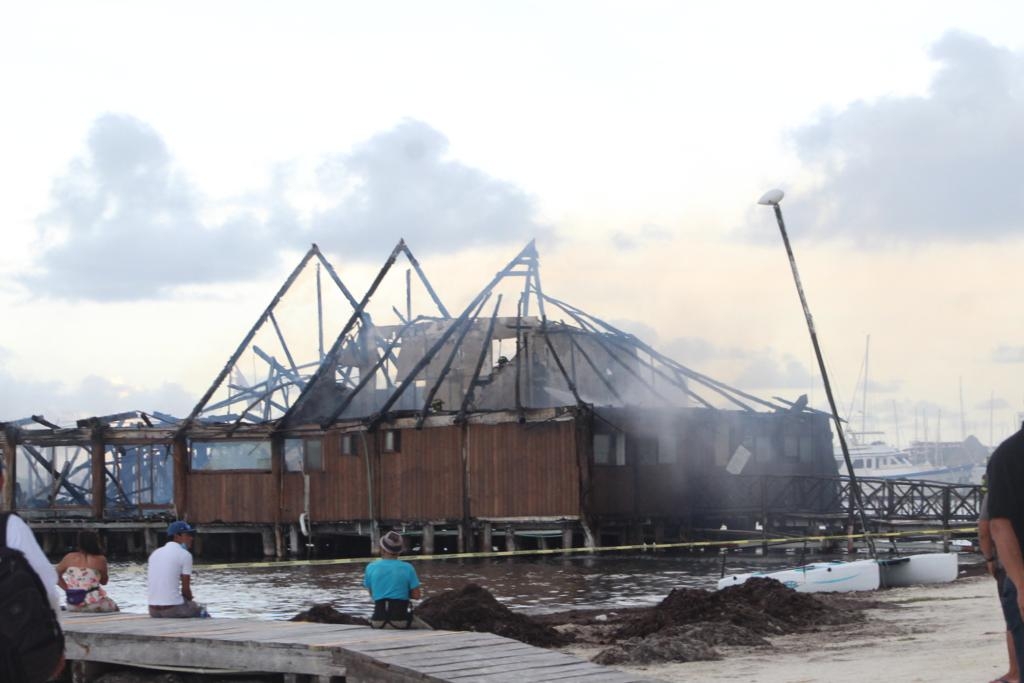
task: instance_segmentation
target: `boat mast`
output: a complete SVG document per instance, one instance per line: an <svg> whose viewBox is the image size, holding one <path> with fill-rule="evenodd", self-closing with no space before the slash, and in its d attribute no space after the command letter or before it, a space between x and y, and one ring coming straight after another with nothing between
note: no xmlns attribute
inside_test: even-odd
<svg viewBox="0 0 1024 683"><path fill-rule="evenodd" d="M866 414L866 408L868 389L870 333L869 333L866 338L864 365L864 383L862 395L862 443L867 443Z"/></svg>

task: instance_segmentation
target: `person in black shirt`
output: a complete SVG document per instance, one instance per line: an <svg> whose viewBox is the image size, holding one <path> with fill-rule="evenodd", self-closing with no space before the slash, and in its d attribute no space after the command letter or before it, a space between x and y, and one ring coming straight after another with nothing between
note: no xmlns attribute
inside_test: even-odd
<svg viewBox="0 0 1024 683"><path fill-rule="evenodd" d="M1019 616L1024 618L1024 557L1021 552L1024 547L1024 425L1021 430L1008 438L994 451L988 463L987 478L989 486L988 497L989 528L1006 575L1003 585L1003 600L1017 603ZM1019 618L1007 627L1012 636L1018 662L1024 662L1024 621Z"/></svg>

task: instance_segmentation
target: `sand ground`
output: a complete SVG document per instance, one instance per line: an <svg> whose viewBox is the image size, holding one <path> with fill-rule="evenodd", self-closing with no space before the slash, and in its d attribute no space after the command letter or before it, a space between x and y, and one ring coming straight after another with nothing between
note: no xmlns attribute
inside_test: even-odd
<svg viewBox="0 0 1024 683"><path fill-rule="evenodd" d="M890 681L908 682L931 681L975 683L989 681L1006 672L1007 662L1004 624L992 578L977 575L948 584L883 590L870 595L888 607L866 610L867 622L816 632L770 638L773 648L717 648L724 658L714 661L617 667L652 679L668 681L715 681L775 683ZM572 648L574 654L591 657L598 649Z"/></svg>

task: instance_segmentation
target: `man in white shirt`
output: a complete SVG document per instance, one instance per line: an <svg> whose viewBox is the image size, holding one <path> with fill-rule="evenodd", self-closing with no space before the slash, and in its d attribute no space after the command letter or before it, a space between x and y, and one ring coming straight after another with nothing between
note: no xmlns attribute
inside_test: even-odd
<svg viewBox="0 0 1024 683"><path fill-rule="evenodd" d="M189 551L194 541L195 529L184 521L175 521L168 526L167 534L170 540L151 554L148 561L148 600L150 616L158 618L184 618L209 616L204 606L194 602L190 584L192 569L192 556Z"/></svg>
<svg viewBox="0 0 1024 683"><path fill-rule="evenodd" d="M38 576L46 590L50 605L55 612L59 611L61 593L57 585L57 576L53 566L46 557L35 538L33 533L26 523L19 517L13 514L7 519L6 532L7 546L22 552L29 564ZM4 463L0 459L0 491L4 488Z"/></svg>

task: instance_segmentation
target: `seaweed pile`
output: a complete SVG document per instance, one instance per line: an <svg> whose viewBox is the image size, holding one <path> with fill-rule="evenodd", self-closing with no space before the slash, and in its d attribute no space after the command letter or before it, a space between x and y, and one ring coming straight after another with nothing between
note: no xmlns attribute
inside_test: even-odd
<svg viewBox="0 0 1024 683"><path fill-rule="evenodd" d="M478 585L470 583L457 590L449 590L425 600L416 607L415 612L418 617L434 628L447 630L489 632L540 647L557 647L571 642L571 637L526 615L514 612L499 602L490 592Z"/></svg>
<svg viewBox="0 0 1024 683"><path fill-rule="evenodd" d="M299 613L290 619L291 621L354 625L360 625L369 626L369 621L365 618L340 612L327 603L321 603Z"/></svg>
<svg viewBox="0 0 1024 683"><path fill-rule="evenodd" d="M608 633L608 642L614 644L598 654L594 661L604 664L647 663L658 661L693 661L719 658L715 645L771 647L766 637L816 629L825 626L857 622L865 618L859 611L827 602L809 594L799 593L770 578L752 578L743 584L716 591L693 589L674 589L657 607L625 617L616 628Z"/></svg>

